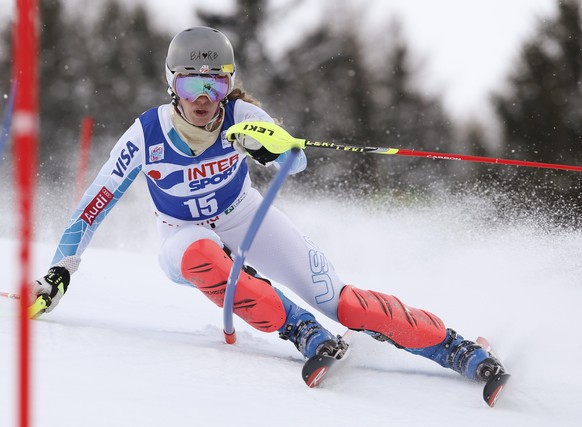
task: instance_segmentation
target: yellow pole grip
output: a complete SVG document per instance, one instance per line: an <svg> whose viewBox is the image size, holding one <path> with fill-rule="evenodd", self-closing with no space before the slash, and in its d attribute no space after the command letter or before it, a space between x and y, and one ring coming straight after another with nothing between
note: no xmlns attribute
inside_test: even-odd
<svg viewBox="0 0 582 427"><path fill-rule="evenodd" d="M44 294L39 296L36 300L34 304L29 307L29 318L33 319L37 318L44 313L51 303L51 296Z"/></svg>

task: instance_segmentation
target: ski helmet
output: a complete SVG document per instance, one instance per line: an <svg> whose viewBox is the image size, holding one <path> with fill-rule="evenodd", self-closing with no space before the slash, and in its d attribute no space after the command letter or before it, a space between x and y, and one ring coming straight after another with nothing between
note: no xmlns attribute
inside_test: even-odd
<svg viewBox="0 0 582 427"><path fill-rule="evenodd" d="M175 97L175 80L176 74L209 74L229 76L229 86L228 93L233 90L235 78L235 65L233 48L227 37L223 33L213 28L200 26L186 29L176 35L170 43L166 60L166 77L170 93Z"/></svg>

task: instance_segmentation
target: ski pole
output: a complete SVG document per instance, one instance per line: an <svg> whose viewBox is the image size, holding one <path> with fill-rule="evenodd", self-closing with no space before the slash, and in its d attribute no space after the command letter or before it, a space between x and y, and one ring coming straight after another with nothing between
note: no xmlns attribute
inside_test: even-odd
<svg viewBox="0 0 582 427"><path fill-rule="evenodd" d="M234 300L236 285L247 254L259 228L263 221L269 208L270 207L288 175L294 161L300 153L299 148L294 147L284 161L265 194L236 253L226 286L223 311L224 329L225 341L229 344L234 344L236 341L236 335L233 322Z"/></svg>
<svg viewBox="0 0 582 427"><path fill-rule="evenodd" d="M28 315L30 319L35 319L44 313L51 303L51 296L44 294L37 297L35 303L28 308Z"/></svg>
<svg viewBox="0 0 582 427"><path fill-rule="evenodd" d="M11 299L20 299L20 297L18 294L6 292L0 292L0 297L3 297Z"/></svg>
<svg viewBox="0 0 582 427"><path fill-rule="evenodd" d="M34 304L30 306L28 310L28 314L29 318L34 319L44 313L50 304L51 300L50 296L45 294L38 296ZM0 297L4 297L10 299L20 300L21 299L19 294L6 292L0 292Z"/></svg>
<svg viewBox="0 0 582 427"><path fill-rule="evenodd" d="M363 153L417 157L436 159L464 161L540 168L564 170L582 172L582 166L525 161L457 154L421 151L417 150L341 144L330 142L318 142L295 138L282 128L270 122L241 122L230 127L227 132L228 139L233 140L235 134L244 134L250 136L258 141L268 150L274 153L281 153L286 151L292 146L298 146L303 149L307 147L314 147L354 153Z"/></svg>

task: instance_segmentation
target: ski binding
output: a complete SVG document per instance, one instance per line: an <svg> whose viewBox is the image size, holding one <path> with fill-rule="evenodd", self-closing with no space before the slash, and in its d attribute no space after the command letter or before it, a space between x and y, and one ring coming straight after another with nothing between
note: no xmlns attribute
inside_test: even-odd
<svg viewBox="0 0 582 427"><path fill-rule="evenodd" d="M305 363L302 370L302 377L308 387L312 388L317 387L324 379L331 370L335 370L340 361L345 361L349 353L350 344L349 343L351 337L354 331L348 330L343 336L339 337L339 349L333 355L324 354L320 355L316 355L308 359Z"/></svg>

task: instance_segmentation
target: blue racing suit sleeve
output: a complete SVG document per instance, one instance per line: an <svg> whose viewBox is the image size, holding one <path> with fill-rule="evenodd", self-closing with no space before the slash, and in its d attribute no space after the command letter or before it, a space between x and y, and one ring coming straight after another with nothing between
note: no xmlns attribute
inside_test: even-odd
<svg viewBox="0 0 582 427"><path fill-rule="evenodd" d="M142 168L144 156L143 132L140 124L137 120L118 141L112 150L109 159L103 166L95 179L85 192L61 237L52 261L53 266L65 257L72 256L80 256L88 245L93 235L103 220L131 185Z"/></svg>

